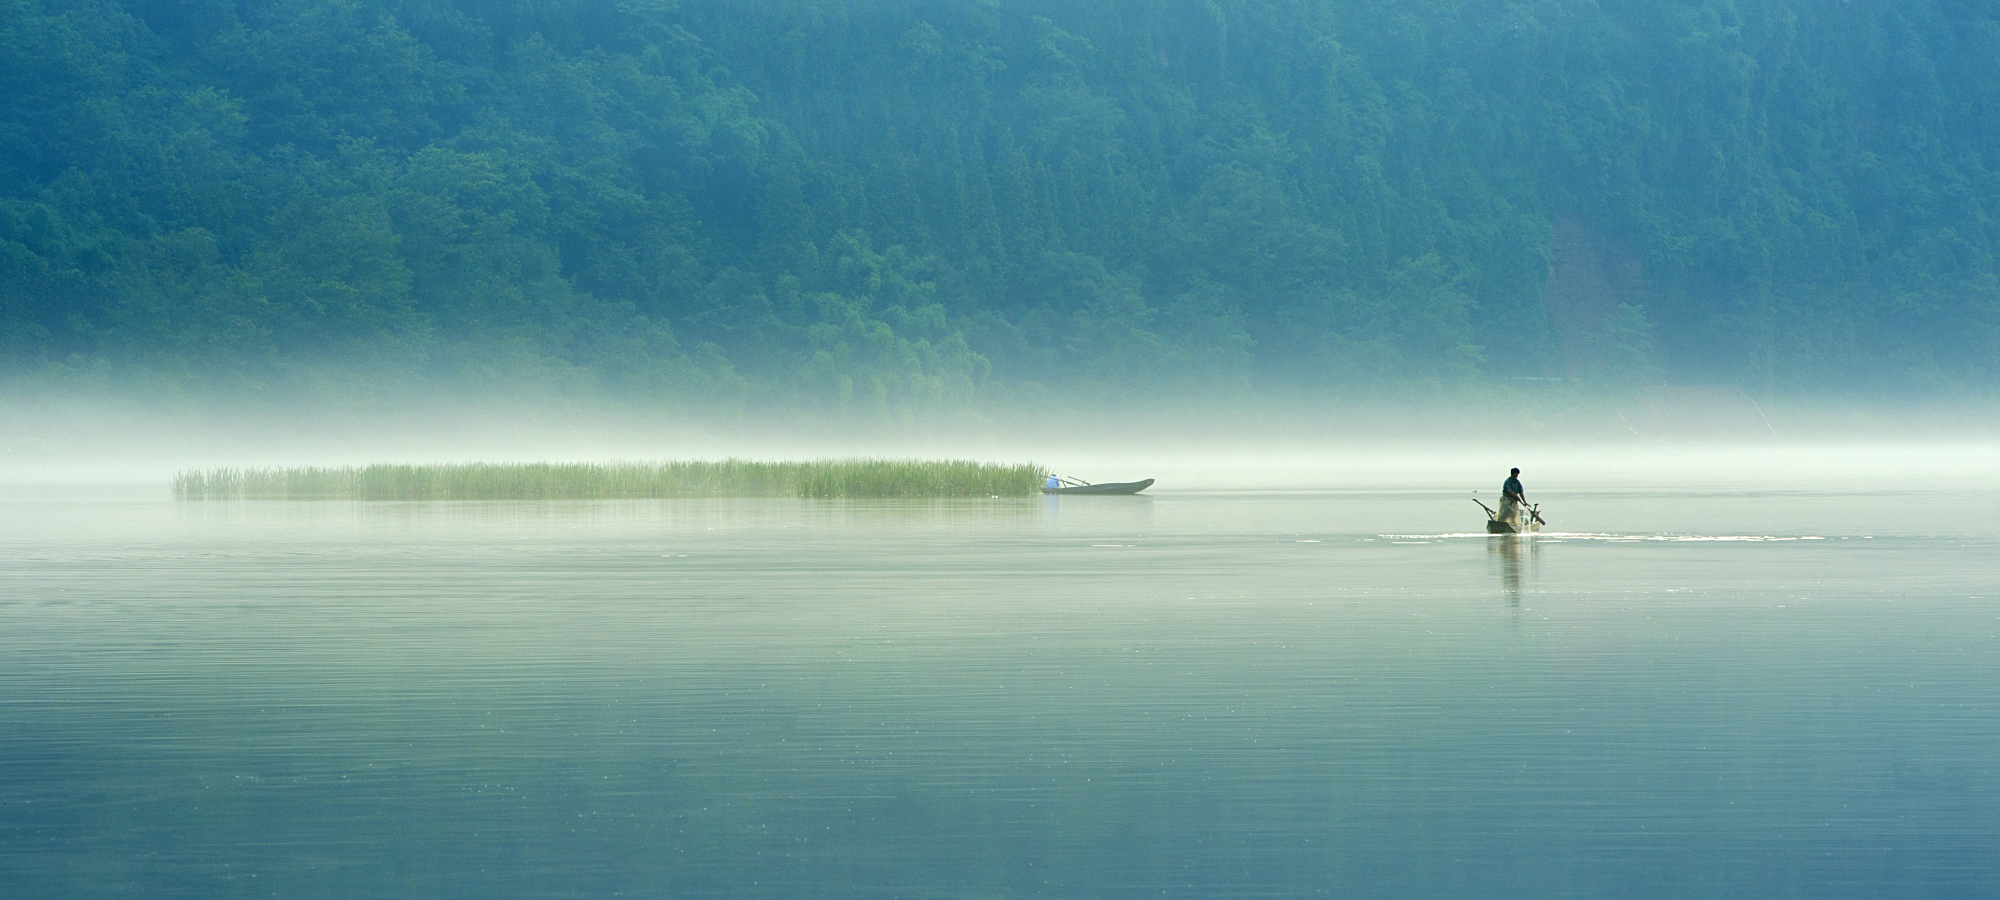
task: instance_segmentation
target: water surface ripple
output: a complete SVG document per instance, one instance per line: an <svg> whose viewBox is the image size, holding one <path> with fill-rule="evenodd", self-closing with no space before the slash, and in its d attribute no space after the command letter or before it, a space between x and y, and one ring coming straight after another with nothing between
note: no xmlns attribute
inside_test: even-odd
<svg viewBox="0 0 2000 900"><path fill-rule="evenodd" d="M15 897L1498 897L2000 897L2000 636L1999 495L1666 492L1542 495L1553 531L1533 538L1487 538L1462 493L1200 493L972 502L183 503L105 495L0 497L0 896Z"/></svg>

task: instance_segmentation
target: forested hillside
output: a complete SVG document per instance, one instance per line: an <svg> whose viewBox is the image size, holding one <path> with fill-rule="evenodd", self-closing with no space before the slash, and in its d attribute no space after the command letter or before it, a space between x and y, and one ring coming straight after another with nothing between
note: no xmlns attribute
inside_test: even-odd
<svg viewBox="0 0 2000 900"><path fill-rule="evenodd" d="M1248 396L1278 388L1472 384L1532 375L1614 386L1662 379L1782 392L1988 390L2000 377L2000 6L1970 0L135 0L0 0L0 353L10 377L43 384L261 393L535 389L675 402L804 404L899 420L978 400L1165 392Z"/></svg>

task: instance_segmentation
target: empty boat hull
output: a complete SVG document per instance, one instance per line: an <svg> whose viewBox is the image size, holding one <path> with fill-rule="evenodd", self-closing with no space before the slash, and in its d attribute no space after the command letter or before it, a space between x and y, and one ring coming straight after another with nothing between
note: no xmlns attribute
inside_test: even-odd
<svg viewBox="0 0 2000 900"><path fill-rule="evenodd" d="M1154 484L1154 479L1149 478L1138 482L1086 485L1051 489L1043 487L1043 493L1048 494L1077 495L1126 495L1135 494Z"/></svg>

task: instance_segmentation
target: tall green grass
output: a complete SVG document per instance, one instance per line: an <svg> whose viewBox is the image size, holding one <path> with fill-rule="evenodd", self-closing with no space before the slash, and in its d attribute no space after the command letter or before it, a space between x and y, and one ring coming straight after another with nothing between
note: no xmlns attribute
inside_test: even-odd
<svg viewBox="0 0 2000 900"><path fill-rule="evenodd" d="M795 462L759 462L732 459L715 462L698 461L583 463L372 465L366 467L245 469L222 468L181 472L172 485L178 499L361 500L520 500L729 497L906 498L1025 496L1039 491L1043 470L1034 464L1004 465L957 460L941 461L860 459Z"/></svg>

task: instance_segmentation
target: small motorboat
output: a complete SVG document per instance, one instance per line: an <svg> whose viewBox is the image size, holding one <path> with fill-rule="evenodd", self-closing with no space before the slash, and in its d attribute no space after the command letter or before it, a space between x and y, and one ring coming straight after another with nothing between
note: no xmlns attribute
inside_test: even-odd
<svg viewBox="0 0 2000 900"><path fill-rule="evenodd" d="M1474 501L1487 513L1486 532L1490 534L1514 534L1539 532L1545 523L1538 511L1538 504L1526 507L1524 521L1518 522L1502 518L1498 512L1484 504L1475 497Z"/></svg>
<svg viewBox="0 0 2000 900"><path fill-rule="evenodd" d="M1149 478L1141 481L1122 483L1092 484L1081 482L1052 488L1046 486L1041 489L1044 494L1077 495L1127 495L1136 494L1154 484L1154 479Z"/></svg>

